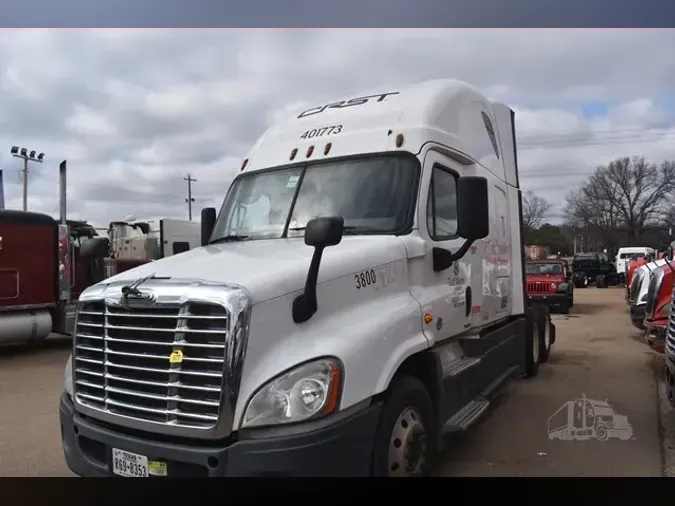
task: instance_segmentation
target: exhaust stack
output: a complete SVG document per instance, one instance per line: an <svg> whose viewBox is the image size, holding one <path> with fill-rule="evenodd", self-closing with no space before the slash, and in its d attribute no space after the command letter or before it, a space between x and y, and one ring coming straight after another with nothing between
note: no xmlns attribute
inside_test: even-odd
<svg viewBox="0 0 675 506"><path fill-rule="evenodd" d="M60 183L59 190L60 220L60 223L64 225L67 223L66 213L67 209L66 202L66 185L67 181L66 170L66 160L61 162L59 169L59 179Z"/></svg>
<svg viewBox="0 0 675 506"><path fill-rule="evenodd" d="M4 184L3 181L3 172L1 168L0 170L0 210L4 210L5 208Z"/></svg>

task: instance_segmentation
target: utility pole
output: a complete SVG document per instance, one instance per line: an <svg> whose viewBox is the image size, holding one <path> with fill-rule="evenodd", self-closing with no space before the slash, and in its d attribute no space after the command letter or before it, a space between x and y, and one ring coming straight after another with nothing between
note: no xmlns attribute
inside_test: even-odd
<svg viewBox="0 0 675 506"><path fill-rule="evenodd" d="M36 158L36 151L33 150L28 153L26 148L20 148L17 146L12 146L10 153L13 157L19 158L23 160L23 167L22 171L23 183L23 210L27 211L28 181L28 164L29 160L38 163L42 163L45 155L41 152Z"/></svg>
<svg viewBox="0 0 675 506"><path fill-rule="evenodd" d="M185 200L188 204L189 220L192 221L192 203L196 200L192 196L192 183L198 181L192 177L190 173L187 176L183 178L187 182L187 186L188 196Z"/></svg>

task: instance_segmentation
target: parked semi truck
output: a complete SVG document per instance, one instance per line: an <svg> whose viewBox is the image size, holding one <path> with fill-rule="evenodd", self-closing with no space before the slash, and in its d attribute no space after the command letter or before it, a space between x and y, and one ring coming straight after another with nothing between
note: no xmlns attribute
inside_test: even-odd
<svg viewBox="0 0 675 506"><path fill-rule="evenodd" d="M199 245L200 233L199 224L177 220L156 220L148 222L133 222L137 228L147 230L145 235L142 231L130 238L123 234L126 224L112 223L107 234L113 238L112 244L108 237L99 235L95 229L85 221L67 220L65 203L66 167L65 162L60 166L61 183L60 188L61 214L60 221L41 213L0 209L0 345L38 342L52 333L71 334L73 329L75 302L83 290L113 274Z"/></svg>
<svg viewBox="0 0 675 506"><path fill-rule="evenodd" d="M470 85L454 80L439 80L350 97L301 111L272 126L251 150L230 187L217 218L215 208L202 210L202 247L121 273L85 290L79 299L73 352L66 365L60 420L65 458L70 469L81 476L131 476L344 475L415 476L429 473L432 455L442 447L443 435L471 427L510 378L537 375L539 364L548 359L556 333L546 305L526 305L521 195L516 156L514 112L503 104L490 101Z"/></svg>
<svg viewBox="0 0 675 506"><path fill-rule="evenodd" d="M646 330L645 320L647 307L648 294L650 283L661 269L667 264L664 258L647 263L638 267L632 277L631 284L628 294L630 318L633 325L640 330Z"/></svg>

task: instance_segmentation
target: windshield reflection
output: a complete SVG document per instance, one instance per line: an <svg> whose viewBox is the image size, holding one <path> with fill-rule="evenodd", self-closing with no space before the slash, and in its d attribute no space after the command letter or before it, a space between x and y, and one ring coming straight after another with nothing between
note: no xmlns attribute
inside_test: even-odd
<svg viewBox="0 0 675 506"><path fill-rule="evenodd" d="M212 243L230 239L267 239L302 236L308 221L318 217L341 215L345 221L345 229L352 233L395 233L405 228L418 175L419 163L414 157L383 155L382 156L312 164L297 167L246 174L236 179L224 202L212 236Z"/></svg>

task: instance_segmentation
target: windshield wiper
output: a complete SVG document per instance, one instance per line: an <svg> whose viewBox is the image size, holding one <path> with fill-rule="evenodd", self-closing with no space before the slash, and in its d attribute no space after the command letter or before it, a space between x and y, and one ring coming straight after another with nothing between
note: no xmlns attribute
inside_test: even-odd
<svg viewBox="0 0 675 506"><path fill-rule="evenodd" d="M231 235L227 235L213 240L208 244L213 244L227 242L231 242L242 241L247 239L250 237L247 235L237 235L233 234Z"/></svg>

